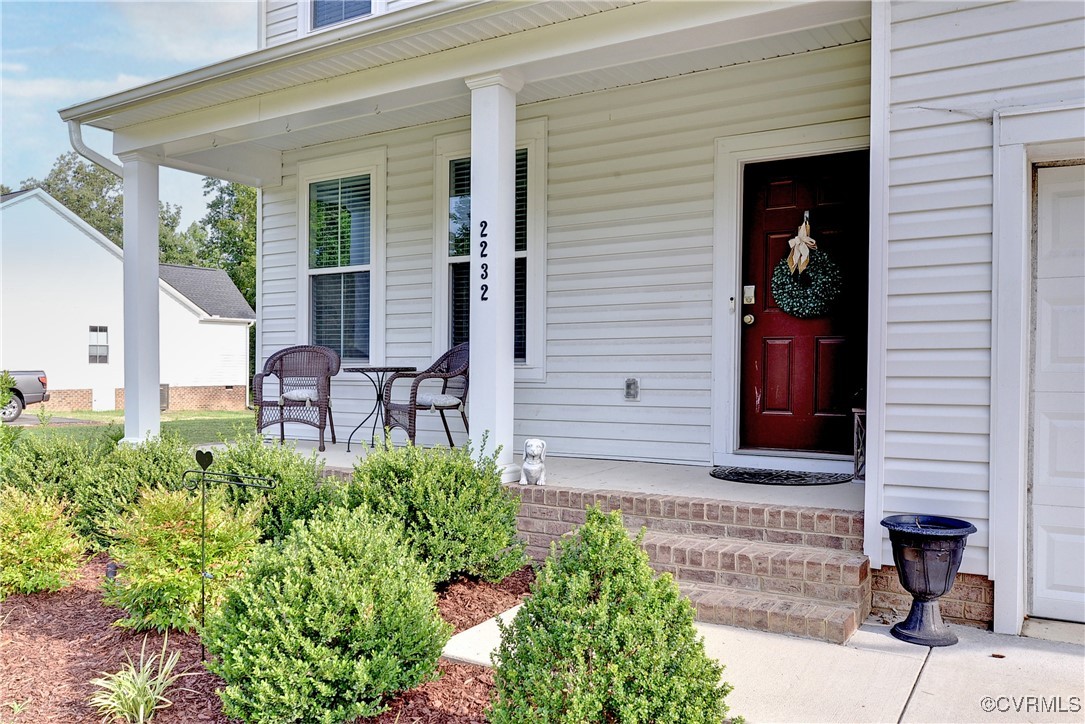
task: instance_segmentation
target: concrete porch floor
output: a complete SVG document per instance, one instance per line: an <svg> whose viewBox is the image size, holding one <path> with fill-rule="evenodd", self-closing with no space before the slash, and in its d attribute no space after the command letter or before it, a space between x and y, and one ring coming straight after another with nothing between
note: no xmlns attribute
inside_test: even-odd
<svg viewBox="0 0 1085 724"><path fill-rule="evenodd" d="M641 493L667 494L776 505L805 506L860 511L864 509L864 484L855 482L816 486L789 486L744 484L718 480L709 476L712 466L682 465L552 456L546 457L547 481L551 485L584 489L618 490ZM325 462L327 468L350 471L357 460L364 457L367 447L364 442L354 441L348 453L345 442L326 444L326 451L318 454ZM317 442L301 440L295 443L299 452L307 456L317 449Z"/></svg>

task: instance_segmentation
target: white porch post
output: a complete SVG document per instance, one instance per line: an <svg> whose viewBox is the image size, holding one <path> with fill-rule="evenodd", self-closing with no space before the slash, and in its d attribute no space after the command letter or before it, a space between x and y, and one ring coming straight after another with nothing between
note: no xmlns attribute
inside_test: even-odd
<svg viewBox="0 0 1085 724"><path fill-rule="evenodd" d="M465 80L472 93L471 140L471 301L470 306L471 374L470 425L472 442L477 451L488 453L500 446L499 464L505 467L506 481L519 476L512 466L513 440L514 350L514 257L515 209L516 95L524 83L518 76L505 70ZM484 433L487 437L486 450L480 448Z"/></svg>
<svg viewBox="0 0 1085 724"><path fill-rule="evenodd" d="M122 443L139 443L160 433L159 379L159 246L158 242L159 166L147 157L139 154L121 155L123 167L124 216L123 223L124 253L123 274L125 433Z"/></svg>

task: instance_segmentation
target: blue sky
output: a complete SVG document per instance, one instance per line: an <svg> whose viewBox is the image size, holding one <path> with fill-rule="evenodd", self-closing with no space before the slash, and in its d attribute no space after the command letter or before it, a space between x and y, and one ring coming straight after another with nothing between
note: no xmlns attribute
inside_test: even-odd
<svg viewBox="0 0 1085 724"><path fill-rule="evenodd" d="M57 114L59 109L232 57L257 48L256 0L179 1L175 0L124 0L113 2L82 0L64 2L0 0L0 158L2 162L0 181L16 190L24 179L45 177L57 156L71 150L66 127ZM183 206L183 226L205 214L201 177L163 168L160 193L162 200ZM84 139L95 149L111 156L111 134L85 128Z"/></svg>

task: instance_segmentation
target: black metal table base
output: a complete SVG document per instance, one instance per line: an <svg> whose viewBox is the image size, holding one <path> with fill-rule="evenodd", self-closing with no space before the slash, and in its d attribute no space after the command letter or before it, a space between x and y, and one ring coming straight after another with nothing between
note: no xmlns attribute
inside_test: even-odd
<svg viewBox="0 0 1085 724"><path fill-rule="evenodd" d="M382 431L384 430L383 392L386 380L389 375L399 372L412 372L418 369L414 367L352 367L343 369L344 372L362 374L373 386L375 397L374 406L366 416L353 430L348 437L346 452L350 452L350 446L354 435L372 419L370 448L375 445L378 422Z"/></svg>

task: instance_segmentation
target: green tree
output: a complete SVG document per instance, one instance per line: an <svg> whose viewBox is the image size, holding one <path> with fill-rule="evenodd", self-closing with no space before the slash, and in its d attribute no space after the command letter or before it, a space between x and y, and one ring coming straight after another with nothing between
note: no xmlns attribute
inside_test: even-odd
<svg viewBox="0 0 1085 724"><path fill-rule="evenodd" d="M209 265L224 269L250 305L255 306L256 290L256 189L240 184L207 177L204 181L204 196L213 196L208 204L208 212L202 220L207 236L202 242L201 256Z"/></svg>
<svg viewBox="0 0 1085 724"><path fill-rule="evenodd" d="M0 195L4 195L14 192L11 188L4 184L0 184Z"/></svg>
<svg viewBox="0 0 1085 724"><path fill-rule="evenodd" d="M191 224L186 231L179 231L182 208L178 205L163 203L160 207L159 242L160 256L159 263L201 266L207 265L201 255L206 237L206 231L196 223Z"/></svg>
<svg viewBox="0 0 1085 724"><path fill-rule="evenodd" d="M123 229L123 197L121 180L105 169L84 160L72 150L58 157L48 175L42 180L31 178L22 181L22 189L42 188L66 207L118 245L122 245Z"/></svg>

